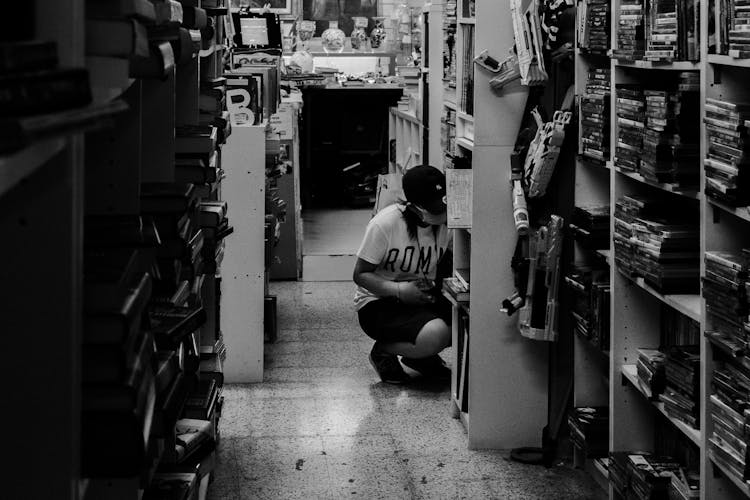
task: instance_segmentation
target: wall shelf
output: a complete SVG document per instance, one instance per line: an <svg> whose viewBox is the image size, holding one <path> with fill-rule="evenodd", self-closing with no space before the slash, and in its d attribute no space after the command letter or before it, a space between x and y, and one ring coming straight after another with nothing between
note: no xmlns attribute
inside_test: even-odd
<svg viewBox="0 0 750 500"><path fill-rule="evenodd" d="M641 277L634 278L625 276L621 274L631 282L666 304L683 314L698 322L701 322L701 300L700 295L682 294L664 295L645 283L645 280Z"/></svg>
<svg viewBox="0 0 750 500"><path fill-rule="evenodd" d="M717 65L726 66L730 66L740 68L750 68L750 59L733 58L729 56L724 55L712 54L708 54L708 63Z"/></svg>
<svg viewBox="0 0 750 500"><path fill-rule="evenodd" d="M687 61L680 61L669 63L663 63L650 61L640 60L630 62L617 60L615 64L617 67L628 68L635 68L659 70L670 71L676 71L699 70L702 66L698 63Z"/></svg>
<svg viewBox="0 0 750 500"><path fill-rule="evenodd" d="M696 190L682 190L678 187L672 184L655 182L645 179L641 174L634 172L629 172L624 170L619 167L615 167L615 169L619 174L642 183L683 197L697 199L702 199L702 194Z"/></svg>
<svg viewBox="0 0 750 500"><path fill-rule="evenodd" d="M708 204L715 208L726 212L746 221L750 222L750 207L732 207L715 200L708 198L707 199Z"/></svg>

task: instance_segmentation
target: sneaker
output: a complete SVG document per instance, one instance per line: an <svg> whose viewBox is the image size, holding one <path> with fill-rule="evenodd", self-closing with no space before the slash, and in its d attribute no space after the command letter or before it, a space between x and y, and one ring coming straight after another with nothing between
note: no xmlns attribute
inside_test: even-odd
<svg viewBox="0 0 750 500"><path fill-rule="evenodd" d="M424 376L437 379L444 379L449 380L451 376L451 371L440 356L438 354L424 358L412 358L402 357L402 363L406 366L418 372Z"/></svg>
<svg viewBox="0 0 750 500"><path fill-rule="evenodd" d="M406 374L398 360L397 356L384 352L377 348L377 343L372 349L370 353L369 358L371 364L378 374L383 382L393 384L402 384L409 380L409 376Z"/></svg>

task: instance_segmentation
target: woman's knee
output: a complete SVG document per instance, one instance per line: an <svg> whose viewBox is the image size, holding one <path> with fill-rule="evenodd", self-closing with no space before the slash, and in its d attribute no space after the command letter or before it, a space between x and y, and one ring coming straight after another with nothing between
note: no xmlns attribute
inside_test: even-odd
<svg viewBox="0 0 750 500"><path fill-rule="evenodd" d="M450 345L451 339L451 331L449 326L441 319L434 319L424 325L420 331L417 338L417 344L425 349L434 353L438 353Z"/></svg>

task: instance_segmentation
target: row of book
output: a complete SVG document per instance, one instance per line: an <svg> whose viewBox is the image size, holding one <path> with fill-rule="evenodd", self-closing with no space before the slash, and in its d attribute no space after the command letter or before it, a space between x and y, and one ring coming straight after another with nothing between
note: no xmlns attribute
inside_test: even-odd
<svg viewBox="0 0 750 500"><path fill-rule="evenodd" d="M604 352L608 352L610 345L610 313L611 289L608 277L608 268L574 265L565 277L564 282L572 293L572 302L570 311L575 332L582 337L587 339L595 346Z"/></svg>
<svg viewBox="0 0 750 500"><path fill-rule="evenodd" d="M667 63L675 61L697 61L699 56L700 10L696 1L692 0L627 0L620 2L617 32L617 47L613 52L613 57L619 60L629 61L644 60Z"/></svg>
<svg viewBox="0 0 750 500"><path fill-rule="evenodd" d="M216 276L224 251L224 238L233 232L227 217L228 205L220 200L221 148L232 131L226 108L226 79L204 77L204 82L194 81L200 99L176 102L182 108L173 130L175 154L170 167L161 170L174 172L174 182L139 182L138 214L87 215L85 223L83 384L82 395L82 475L91 479L136 478L141 497L153 500L172 498L203 498L213 469L222 404L223 367L226 351L219 323L220 277ZM144 43L148 52L174 49L177 67L197 57L209 13L192 1L135 1L114 3L91 1L89 5L108 3L87 21L87 25L99 25L99 35L91 39L90 47L104 59L120 61L130 67L130 76L142 76L132 71L139 56L125 50L118 53L102 43L121 43L116 28ZM189 56L179 57L180 41L189 39ZM221 9L209 15L220 17ZM128 140L126 135L111 140Z"/></svg>
<svg viewBox="0 0 750 500"><path fill-rule="evenodd" d="M441 149L447 157L443 160L445 165L450 165L450 157L456 149L456 111L448 107L444 107L443 114L441 118L441 132L440 136L441 142Z"/></svg>
<svg viewBox="0 0 750 500"><path fill-rule="evenodd" d="M708 25L709 35L709 53L714 53L742 59L750 58L750 3L746 0L717 0L709 5L713 10L710 14L714 21Z"/></svg>
<svg viewBox="0 0 750 500"><path fill-rule="evenodd" d="M741 252L721 251L706 251L705 256L705 275L702 280L702 293L706 301L707 327L705 334L714 346L715 359L711 385L712 394L709 400L709 413L712 424L712 432L709 438L709 453L713 460L722 465L726 471L743 481L750 477L747 461L747 433L750 411L750 360L747 349L748 315L749 311L748 294L748 272L750 268L750 250L744 248Z"/></svg>
<svg viewBox="0 0 750 500"><path fill-rule="evenodd" d="M461 93L458 104L459 110L469 115L473 115L474 97L474 56L475 50L474 31L474 25L463 25L459 28L463 30L464 41L462 59L462 72Z"/></svg>
<svg viewBox="0 0 750 500"><path fill-rule="evenodd" d="M611 70L607 68L599 68L592 65L588 72L585 93L581 96L580 105L581 129L581 152L585 157L604 162L609 158L610 146L610 102Z"/></svg>
<svg viewBox="0 0 750 500"><path fill-rule="evenodd" d="M576 448L582 451L587 458L602 458L608 456L609 444L609 407L605 406L596 406L592 407L577 407L572 409L568 415L568 424L571 441Z"/></svg>
<svg viewBox="0 0 750 500"><path fill-rule="evenodd" d="M706 98L704 123L706 124L707 156L704 160L704 168L706 180L705 193L708 197L733 206L742 206L750 204L750 194L747 169L748 159L746 152L748 141L747 131L750 117L750 104L712 98Z"/></svg>
<svg viewBox="0 0 750 500"><path fill-rule="evenodd" d="M594 53L602 55L607 55L610 45L610 25L611 13L609 1L604 0L587 0L579 3L577 12L578 32L578 39L579 48L589 53Z"/></svg>
<svg viewBox="0 0 750 500"><path fill-rule="evenodd" d="M650 182L671 184L683 189L695 189L699 182L699 122L700 108L699 75L694 72L683 72L678 75L678 84L668 89L646 89L637 84L619 85L616 90L617 97L616 110L618 128L615 165L624 171L638 173Z"/></svg>
<svg viewBox="0 0 750 500"><path fill-rule="evenodd" d="M621 498L644 500L679 499L699 498L700 494L699 472L687 469L673 457L634 451L610 452L609 471L609 479L615 494Z"/></svg>
<svg viewBox="0 0 750 500"><path fill-rule="evenodd" d="M574 206L569 228L574 231L575 239L579 243L585 248L590 250L603 249L608 249L610 237L609 221L610 205L586 205L584 206Z"/></svg>
<svg viewBox="0 0 750 500"><path fill-rule="evenodd" d="M697 293L699 289L699 233L697 225L697 207L668 202L663 199L636 195L627 195L617 200L615 208L614 235L615 262L619 272L631 277L642 277L646 283L661 293L666 294L682 293L686 294Z"/></svg>

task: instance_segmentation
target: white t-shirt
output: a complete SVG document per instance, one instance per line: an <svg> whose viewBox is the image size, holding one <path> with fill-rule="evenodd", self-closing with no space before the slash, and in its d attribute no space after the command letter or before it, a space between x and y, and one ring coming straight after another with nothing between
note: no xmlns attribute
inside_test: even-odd
<svg viewBox="0 0 750 500"><path fill-rule="evenodd" d="M371 219L367 227L364 237L356 256L376 266L375 274L389 281L414 281L421 278L435 279L437 265L447 250L450 240L449 229L444 225L439 226L436 237L433 227L417 227L417 239L410 239L406 223L403 217L404 205L394 204L383 209ZM360 310L364 305L380 297L359 285L355 294L354 301L356 310Z"/></svg>

